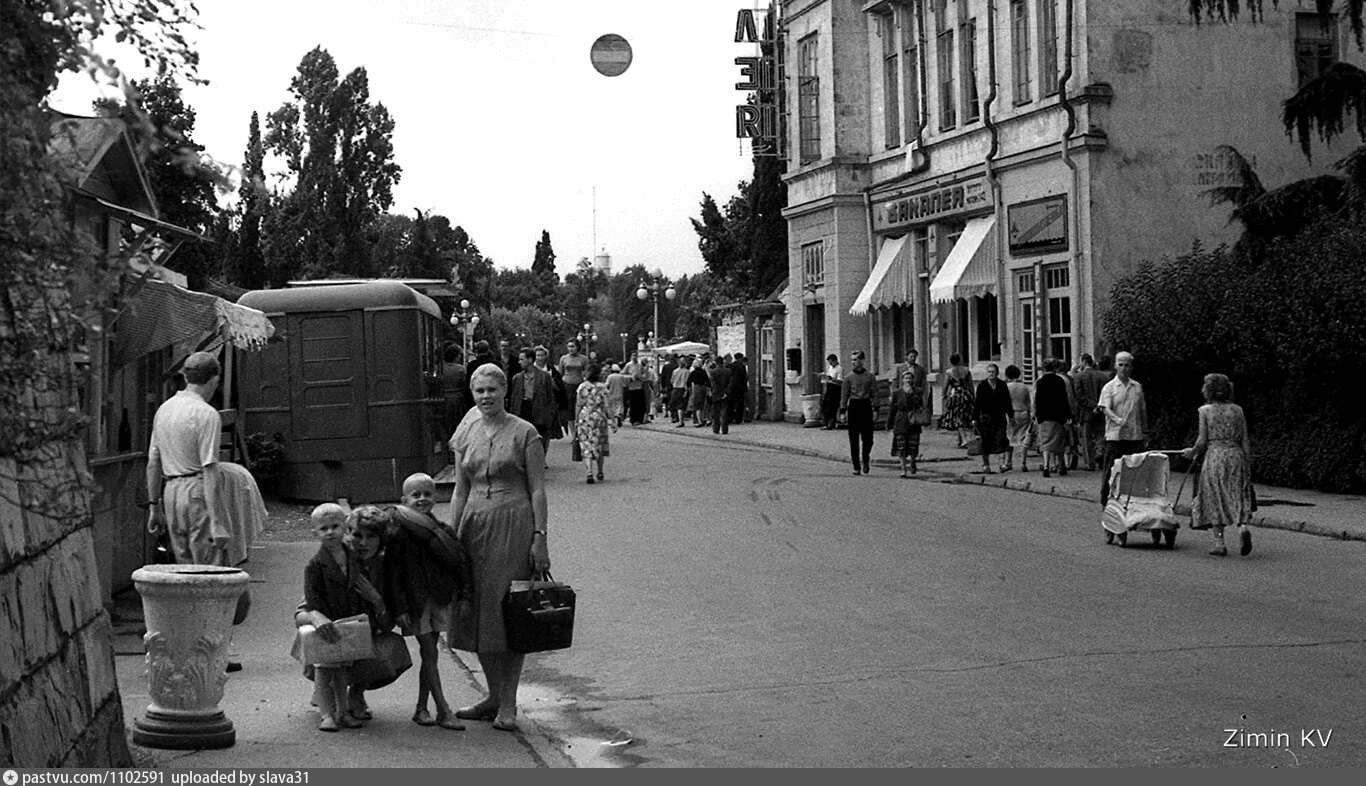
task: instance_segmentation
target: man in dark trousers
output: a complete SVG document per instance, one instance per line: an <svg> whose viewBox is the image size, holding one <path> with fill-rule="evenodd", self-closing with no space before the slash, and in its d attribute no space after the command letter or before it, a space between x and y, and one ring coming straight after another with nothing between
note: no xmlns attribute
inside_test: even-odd
<svg viewBox="0 0 1366 786"><path fill-rule="evenodd" d="M740 424L744 422L748 395L748 368L745 356L737 351L730 366L731 374L727 399L730 410L729 423Z"/></svg>
<svg viewBox="0 0 1366 786"><path fill-rule="evenodd" d="M728 434L729 409L727 399L730 388L731 370L720 361L713 359L708 362L707 371L710 383L712 420L713 434Z"/></svg>
<svg viewBox="0 0 1366 786"><path fill-rule="evenodd" d="M676 412L672 402L672 379L674 371L679 367L674 353L668 353L665 357L666 361L660 372L658 380L658 399L661 403L661 408L667 411L670 416L671 422L677 422Z"/></svg>

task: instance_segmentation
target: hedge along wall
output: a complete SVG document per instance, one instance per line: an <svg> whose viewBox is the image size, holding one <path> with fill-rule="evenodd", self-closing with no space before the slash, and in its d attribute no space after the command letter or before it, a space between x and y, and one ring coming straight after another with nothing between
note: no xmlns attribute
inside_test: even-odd
<svg viewBox="0 0 1366 786"><path fill-rule="evenodd" d="M1136 353L1134 377L1144 384L1154 445L1162 449L1193 445L1198 429L1196 411L1203 402L1200 390L1205 373L1225 372L1234 383L1235 401L1245 409L1252 442L1254 480L1274 485L1356 493L1366 490L1366 419L1361 415L1364 390L1359 383L1366 374L1366 228L1338 220L1317 222L1295 237L1275 242L1253 260L1220 247L1208 252L1196 244L1191 253L1159 264L1148 263L1114 286L1103 329L1111 346Z"/></svg>

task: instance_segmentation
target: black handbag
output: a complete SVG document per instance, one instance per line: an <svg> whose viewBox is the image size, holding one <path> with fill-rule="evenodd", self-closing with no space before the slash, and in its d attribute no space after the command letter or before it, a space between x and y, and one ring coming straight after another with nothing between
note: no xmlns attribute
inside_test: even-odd
<svg viewBox="0 0 1366 786"><path fill-rule="evenodd" d="M575 611L576 594L569 585L556 581L546 572L543 580L513 581L503 600L503 613L508 649L518 653L529 653L563 649L571 646Z"/></svg>

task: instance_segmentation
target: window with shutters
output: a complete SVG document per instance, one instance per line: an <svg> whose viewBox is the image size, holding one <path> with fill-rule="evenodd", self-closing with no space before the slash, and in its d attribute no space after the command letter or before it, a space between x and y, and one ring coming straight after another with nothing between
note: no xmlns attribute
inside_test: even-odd
<svg viewBox="0 0 1366 786"><path fill-rule="evenodd" d="M1297 13L1296 18L1296 63L1298 75L1298 86L1301 87L1322 75L1328 67L1339 60L1338 35L1338 24L1335 16L1324 17L1316 13Z"/></svg>

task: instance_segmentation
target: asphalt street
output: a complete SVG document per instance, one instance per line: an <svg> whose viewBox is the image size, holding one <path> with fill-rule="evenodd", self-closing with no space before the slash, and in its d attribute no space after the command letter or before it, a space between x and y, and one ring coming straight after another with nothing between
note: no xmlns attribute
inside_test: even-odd
<svg viewBox="0 0 1366 786"><path fill-rule="evenodd" d="M522 732L507 735L476 721L458 733L411 724L416 672L369 698L377 719L361 731L321 734L297 663L289 659L290 617L312 543L262 543L248 562L256 606L235 637L234 652L247 667L230 680L222 707L238 728L238 745L222 751L142 752L164 766L379 767L727 767L1076 766L1317 767L1366 765L1366 698L1360 581L1364 544L1260 527L1250 557L1209 558L1207 534L1182 530L1172 551L1139 540L1126 549L1104 545L1094 501L933 480L956 478L958 471L926 464L925 480L905 480L884 469L869 476L852 476L845 462L710 439L660 425L616 434L605 483L587 485L563 442L552 443L549 474L551 571L579 592L574 647L529 657L521 694ZM136 626L124 625L115 646L128 724L147 707ZM481 695L481 674L472 655L447 653L441 671L453 704L469 703Z"/></svg>
<svg viewBox="0 0 1366 786"><path fill-rule="evenodd" d="M552 555L555 574L580 592L575 647L531 658L527 676L538 697L529 710L543 730L572 744L632 736L631 745L591 751L591 763L646 766L1359 766L1366 761L1360 578L1363 545L1259 528L1249 558L1211 559L1206 535L1183 531L1172 551L1139 542L1126 549L1103 545L1094 503L987 488L848 474L845 464L673 434L666 426L619 432L605 485L586 485L576 468L552 460Z"/></svg>

